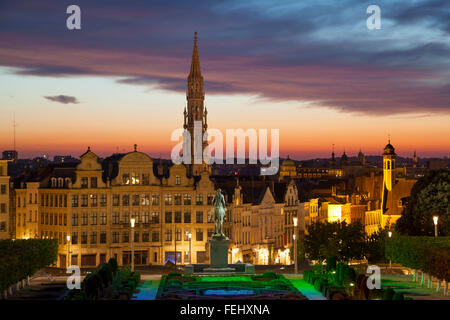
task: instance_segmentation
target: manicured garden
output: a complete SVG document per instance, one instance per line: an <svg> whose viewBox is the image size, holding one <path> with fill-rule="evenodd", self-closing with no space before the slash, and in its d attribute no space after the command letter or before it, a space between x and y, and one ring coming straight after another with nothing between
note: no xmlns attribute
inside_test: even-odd
<svg viewBox="0 0 450 320"><path fill-rule="evenodd" d="M323 296L330 300L407 300L411 298L405 298L401 292L395 292L393 288L382 289L369 289L367 286L368 277L364 274L357 274L354 268L342 262L336 263L335 257L328 257L326 266L320 265L313 266L312 270L304 271L304 280L308 283L312 284L316 290L321 292Z"/></svg>
<svg viewBox="0 0 450 320"><path fill-rule="evenodd" d="M81 289L72 289L64 299L67 300L127 300L131 299L136 290L136 288L140 281L140 274L135 272L131 272L128 267L118 267L116 260L112 258L105 264L101 266L94 272L87 275L81 284Z"/></svg>
<svg viewBox="0 0 450 320"><path fill-rule="evenodd" d="M175 272L162 276L156 299L221 299L225 298L242 299L276 299L299 300L307 300L284 276L268 271L261 275L246 275L238 276L234 275L226 276L188 276Z"/></svg>

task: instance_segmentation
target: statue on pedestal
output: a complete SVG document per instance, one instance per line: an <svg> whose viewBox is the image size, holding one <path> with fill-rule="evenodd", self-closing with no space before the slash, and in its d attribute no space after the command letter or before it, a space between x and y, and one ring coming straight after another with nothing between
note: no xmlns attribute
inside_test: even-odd
<svg viewBox="0 0 450 320"><path fill-rule="evenodd" d="M225 238L225 236L223 232L223 222L226 221L226 206L225 199L222 193L220 188L218 188L213 200L214 214L214 233L213 237L218 237Z"/></svg>

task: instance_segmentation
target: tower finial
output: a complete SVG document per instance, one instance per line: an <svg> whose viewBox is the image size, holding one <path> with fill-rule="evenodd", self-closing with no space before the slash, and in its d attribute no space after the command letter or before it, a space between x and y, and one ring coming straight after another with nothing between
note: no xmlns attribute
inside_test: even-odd
<svg viewBox="0 0 450 320"><path fill-rule="evenodd" d="M134 144L134 152L137 152L137 144Z"/></svg>
<svg viewBox="0 0 450 320"><path fill-rule="evenodd" d="M197 41L197 34L198 36L197 32L194 32L194 41Z"/></svg>
<svg viewBox="0 0 450 320"><path fill-rule="evenodd" d="M388 144L390 144L390 133L388 133Z"/></svg>

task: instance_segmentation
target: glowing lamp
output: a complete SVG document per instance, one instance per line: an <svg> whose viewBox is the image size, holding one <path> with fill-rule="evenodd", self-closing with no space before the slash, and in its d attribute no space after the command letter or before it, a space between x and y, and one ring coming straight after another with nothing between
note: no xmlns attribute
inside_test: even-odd
<svg viewBox="0 0 450 320"><path fill-rule="evenodd" d="M436 225L438 224L438 216L433 216L433 220L435 226Z"/></svg>
<svg viewBox="0 0 450 320"><path fill-rule="evenodd" d="M133 228L135 227L135 218L131 218L130 221L132 229Z"/></svg>
<svg viewBox="0 0 450 320"><path fill-rule="evenodd" d="M297 227L298 219L297 217L293 217L293 222L295 227Z"/></svg>

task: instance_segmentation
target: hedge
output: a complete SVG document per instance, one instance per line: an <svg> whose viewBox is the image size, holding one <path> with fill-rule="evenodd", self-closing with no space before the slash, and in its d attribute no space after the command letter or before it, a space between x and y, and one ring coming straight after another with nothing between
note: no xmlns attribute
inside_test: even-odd
<svg viewBox="0 0 450 320"><path fill-rule="evenodd" d="M394 262L399 263L406 267L423 271L441 280L450 281L450 237L436 237L414 236L398 236L387 239L386 244L386 257Z"/></svg>
<svg viewBox="0 0 450 320"><path fill-rule="evenodd" d="M35 273L39 270L56 262L58 249L58 243L57 239L26 239L12 240L8 239L6 240L0 240L0 290L4 290L16 283Z"/></svg>

